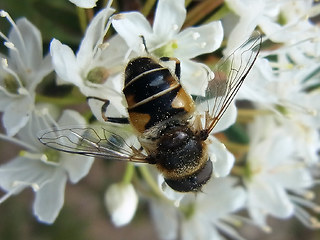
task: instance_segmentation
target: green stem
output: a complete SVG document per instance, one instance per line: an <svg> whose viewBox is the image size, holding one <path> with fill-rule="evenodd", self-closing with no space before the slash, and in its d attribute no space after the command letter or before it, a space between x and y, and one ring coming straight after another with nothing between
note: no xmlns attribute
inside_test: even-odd
<svg viewBox="0 0 320 240"><path fill-rule="evenodd" d="M213 14L207 19L206 20L204 23L204 24L212 22L212 21L216 21L221 19L230 12L230 10L226 4L223 4L223 5L218 11Z"/></svg>
<svg viewBox="0 0 320 240"><path fill-rule="evenodd" d="M216 1L210 0L205 0L200 3L195 7L191 10L190 10L188 14L185 22L183 28L189 27L194 25L198 22L204 18L213 11L217 8L223 4L223 0L214 0Z"/></svg>
<svg viewBox="0 0 320 240"><path fill-rule="evenodd" d="M155 0L147 0L146 3L145 3L143 8L142 11L141 11L144 16L148 16L153 7L155 3Z"/></svg>
<svg viewBox="0 0 320 240"><path fill-rule="evenodd" d="M64 97L60 98L56 97L52 97L41 95L37 94L39 95L36 95L36 102L47 102L61 107L62 106L77 104L82 103L80 102L85 102L85 98L83 96L77 97L76 97L73 95L69 97Z"/></svg>
<svg viewBox="0 0 320 240"><path fill-rule="evenodd" d="M164 198L163 193L160 191L158 186L156 182L152 176L151 175L147 167L148 166L140 166L139 169L144 179L151 188L154 193L162 198Z"/></svg>
<svg viewBox="0 0 320 240"><path fill-rule="evenodd" d="M123 185L126 185L130 183L133 177L134 173L134 164L130 163L128 163L126 169L122 182Z"/></svg>
<svg viewBox="0 0 320 240"><path fill-rule="evenodd" d="M185 3L185 7L189 7L187 6L193 1L191 0L186 0Z"/></svg>
<svg viewBox="0 0 320 240"><path fill-rule="evenodd" d="M82 32L84 33L86 29L87 25L87 20L86 16L85 9L77 7L77 11L80 27Z"/></svg>
<svg viewBox="0 0 320 240"><path fill-rule="evenodd" d="M236 176L244 176L246 171L245 168L237 166L233 166L232 170L231 168L231 173Z"/></svg>

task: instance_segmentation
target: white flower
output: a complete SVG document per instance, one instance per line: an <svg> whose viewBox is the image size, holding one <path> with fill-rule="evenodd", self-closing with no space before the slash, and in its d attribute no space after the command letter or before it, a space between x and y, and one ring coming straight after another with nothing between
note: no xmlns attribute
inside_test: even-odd
<svg viewBox="0 0 320 240"><path fill-rule="evenodd" d="M313 29L316 27L309 21L309 17L319 13L319 9L312 6L313 2L312 0L301 1L297 0L266 0L268 1L260 0L227 0L228 7L236 14L239 16L237 23L230 34L228 41L228 48L234 47L237 41L246 39L258 25L270 40L275 42L296 43L304 39L314 36Z"/></svg>
<svg viewBox="0 0 320 240"><path fill-rule="evenodd" d="M208 76L208 70L204 65L190 60L190 59L202 54L212 52L219 48L223 38L223 30L220 22L212 22L208 24L197 27L193 27L185 29L180 32L181 28L186 17L186 10L184 6L184 0L178 0L174 1L168 0L159 0L158 3L152 28L147 20L141 13L135 12L123 13L116 15L113 19L112 24L121 37L125 40L129 47L139 55L145 54L140 35L145 38L148 51L158 57L177 57L181 62L181 81L183 85L190 94L203 95L207 86Z"/></svg>
<svg viewBox="0 0 320 240"><path fill-rule="evenodd" d="M53 39L51 43L50 50L52 57L55 70L61 79L69 83L76 85L85 96L96 97L111 100L111 104L118 113L119 116L126 116L127 114L122 93L123 84L122 73L124 65L124 56L127 51L127 47L124 41L118 36L113 37L110 41L104 43L104 38L110 26L109 18L115 10L108 6L99 12L92 20L87 29L76 56L74 54L71 48L57 40ZM91 109L96 117L102 121L101 114L101 107L94 105L90 105Z"/></svg>
<svg viewBox="0 0 320 240"><path fill-rule="evenodd" d="M227 177L228 178L220 178L210 182L204 187L203 192L197 193L196 195L190 194L181 201L179 207L177 207L169 202L160 200L160 199L150 201L152 217L156 225L156 227L161 239L169 240L176 239L188 240L219 239L224 239L218 231L220 231L227 235L238 239L242 239L240 235L229 225L235 225L240 224L238 220L232 213L242 208L245 204L246 196L244 189L240 186L235 187L236 182L235 179Z"/></svg>
<svg viewBox="0 0 320 240"><path fill-rule="evenodd" d="M315 211L319 211L320 207L311 202L309 189L315 184L311 173L307 166L299 157L296 152L294 141L292 138L288 137L281 127L277 126L270 118L258 118L255 123L251 126L251 141L250 148L247 159L247 165L248 175L245 179L245 184L248 194L248 210L253 220L264 229L269 229L266 222L266 217L269 215L279 218L288 218L294 215L306 225L310 227L320 227L319 223L305 211L302 207L308 207Z"/></svg>
<svg viewBox="0 0 320 240"><path fill-rule="evenodd" d="M0 186L6 193L0 200L2 202L11 196L19 193L27 187L31 187L35 193L35 200L33 206L33 210L35 215L39 221L47 223L53 223L62 208L64 201L64 196L65 186L68 179L73 183L76 183L86 175L90 169L94 159L91 157L74 155L56 151L48 148L41 144L36 137L37 133L54 125L75 123L80 124L84 124L85 122L81 115L76 112L69 110L64 111L58 123L53 122L52 117L48 114L47 109L43 109L35 111L27 125L20 131L18 135L20 139L11 139L11 141L17 143L25 148L19 155L0 167Z"/></svg>
<svg viewBox="0 0 320 240"><path fill-rule="evenodd" d="M259 110L271 113L270 110L277 116L277 120L286 130L288 135L295 139L294 143L298 154L307 162L314 163L319 161L318 152L320 148L319 138L320 116L320 95L318 91L311 89L318 85L319 72L319 65L315 51L311 56L302 50L303 45L311 49L317 49L318 43L309 40L303 43L288 47L284 47L264 54L271 56L276 57L277 61L269 61L266 59L258 59L239 92L238 99L244 99L252 101L253 105Z"/></svg>
<svg viewBox="0 0 320 240"><path fill-rule="evenodd" d="M138 197L136 193L132 184L127 184L120 183L116 184L112 184L107 190L105 194L105 203L109 212L111 216L112 221L115 226L120 227L125 225L129 223L132 219L134 215L137 208L138 201Z"/></svg>
<svg viewBox="0 0 320 240"><path fill-rule="evenodd" d="M40 32L34 25L24 18L19 19L16 25L7 12L0 10L0 16L6 18L12 26L12 28L7 38L1 31L0 36L5 40L4 45L8 48L9 52L8 57L0 53L1 60L0 69L0 111L3 112L3 124L9 136L13 136L28 122L31 112L34 107L35 90L37 86L46 75L52 71L52 68L50 55L46 55L43 59L42 41Z"/></svg>
<svg viewBox="0 0 320 240"><path fill-rule="evenodd" d="M264 58L258 58L254 64L253 68L252 68L240 89L236 97L237 100L249 100L256 104L260 104L265 106L275 104L279 101L276 95L271 91L270 86L278 79L274 75L270 62Z"/></svg>
<svg viewBox="0 0 320 240"><path fill-rule="evenodd" d="M83 8L92 8L96 6L96 2L99 0L68 0L77 6Z"/></svg>

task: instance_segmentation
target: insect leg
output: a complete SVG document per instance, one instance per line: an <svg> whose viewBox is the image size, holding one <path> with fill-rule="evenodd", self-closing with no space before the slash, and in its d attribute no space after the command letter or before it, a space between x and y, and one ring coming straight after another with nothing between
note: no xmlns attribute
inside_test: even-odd
<svg viewBox="0 0 320 240"><path fill-rule="evenodd" d="M129 119L126 117L107 117L105 113L107 112L107 109L110 103L111 102L107 99L103 99L98 97L94 97L90 96L91 97L87 97L87 102L91 100L91 99L96 100L103 102L104 102L102 106L101 107L101 117L107 122L109 122L121 124L129 124Z"/></svg>
<svg viewBox="0 0 320 240"><path fill-rule="evenodd" d="M180 61L180 60L176 58L172 57L161 57L160 60L163 61L175 61L176 64L175 69L175 74L180 81L181 70Z"/></svg>
<svg viewBox="0 0 320 240"><path fill-rule="evenodd" d="M138 36L141 37L143 45L145 50L148 55L150 54L146 45L146 41L143 35Z"/></svg>

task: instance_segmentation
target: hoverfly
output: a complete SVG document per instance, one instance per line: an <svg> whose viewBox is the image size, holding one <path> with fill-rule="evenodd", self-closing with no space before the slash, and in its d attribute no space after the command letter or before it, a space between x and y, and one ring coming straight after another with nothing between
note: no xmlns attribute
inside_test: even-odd
<svg viewBox="0 0 320 240"><path fill-rule="evenodd" d="M122 160L133 162L154 164L164 177L166 183L173 189L180 192L198 192L211 177L213 166L208 154L208 137L219 121L233 100L256 60L261 46L261 35L251 38L234 51L230 56L221 60L214 71L217 78L210 80L204 97L199 97L194 100L185 90L180 83L180 61L175 58L163 57L157 60L149 55L135 58L129 61L124 72L124 84L123 93L127 102L128 118L109 118L104 114L110 102L106 100L102 107L102 115L105 121L131 125L135 130L140 147L134 146L128 143L121 130L112 130L112 125L98 130L92 127L56 129L44 133L39 139L44 144L50 147L61 151L105 158L105 159ZM207 112L200 113L196 112L196 106L202 101L209 101ZM164 66L163 61L175 61L175 68L174 73ZM89 101L93 99L102 100L94 97L89 97Z"/></svg>

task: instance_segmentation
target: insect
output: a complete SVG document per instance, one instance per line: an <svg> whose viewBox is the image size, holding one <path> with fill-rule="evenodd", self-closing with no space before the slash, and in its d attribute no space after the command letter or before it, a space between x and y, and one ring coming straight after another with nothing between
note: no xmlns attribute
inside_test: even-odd
<svg viewBox="0 0 320 240"><path fill-rule="evenodd" d="M140 146L134 146L129 143L124 130L119 129L115 130L110 124L98 129L92 127L55 129L46 132L38 138L44 144L55 149L67 152L99 157L110 159L153 164L164 177L166 183L173 189L180 192L198 192L212 176L213 166L208 154L209 136L229 106L252 67L259 53L261 42L261 35L251 38L232 53L229 57L222 59L215 71L216 78L210 81L204 97L199 97L193 100L192 96L188 94L180 83L180 61L175 58L164 57L157 59L150 56L144 43L148 55L135 58L129 61L124 72L125 77L123 92L127 102L128 118L106 117L105 112L110 102L90 96L89 100L98 100L103 101L101 114L105 121L131 125L134 129ZM202 113L197 112L195 107L202 102L207 102L208 110ZM175 61L175 69L172 73L163 63L167 61Z"/></svg>

